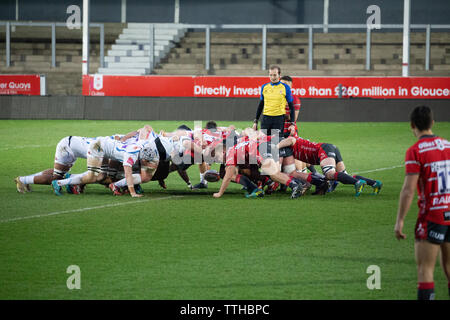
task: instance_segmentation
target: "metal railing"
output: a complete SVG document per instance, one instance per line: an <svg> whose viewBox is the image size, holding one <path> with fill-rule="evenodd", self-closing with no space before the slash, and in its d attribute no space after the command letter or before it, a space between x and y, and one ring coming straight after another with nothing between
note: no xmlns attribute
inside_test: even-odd
<svg viewBox="0 0 450 320"><path fill-rule="evenodd" d="M261 63L261 70L267 70L267 36L268 30L281 30L285 29L296 30L307 30L308 34L308 69L313 71L314 65L314 30L335 29L341 29L366 30L366 51L365 70L371 70L371 37L372 31L369 25L363 24L293 24L285 25L263 24L224 24L220 25L210 24L177 24L180 28L191 29L205 29L205 70L209 71L211 62L211 30L243 30L248 29L255 30L261 30L261 44L262 48ZM11 27L16 26L43 27L51 27L52 33L51 39L52 67L56 67L56 27L67 27L66 23L50 22L32 22L0 21L0 25L6 25L6 66L9 67L11 63L10 42L11 44ZM429 71L430 67L431 33L432 29L442 30L443 29L450 29L450 25L411 24L409 29L424 29L426 33L425 46L425 70ZM104 24L98 23L90 23L89 27L98 27L100 30L100 67L104 67ZM152 23L150 26L150 37L149 41L150 47L149 59L150 65L150 71L154 67L154 27ZM380 24L381 29L403 29L403 24Z"/></svg>
<svg viewBox="0 0 450 320"><path fill-rule="evenodd" d="M289 25L257 24L243 24L239 25L231 24L216 25L212 24L180 24L181 27L188 29L205 29L205 70L210 70L211 53L210 52L211 45L210 40L210 29L224 30L239 29L260 29L262 34L261 43L262 47L261 64L261 69L266 71L267 65L267 34L268 30L294 29L299 30L308 30L308 69L313 70L314 66L313 62L314 32L315 29L343 29L366 30L366 53L365 70L371 70L371 37L372 31L370 25L362 24L295 24ZM431 29L450 29L450 25L411 24L409 29L424 29L426 33L425 46L425 70L429 72L430 64L430 56ZM403 24L380 24L381 29L403 29Z"/></svg>
<svg viewBox="0 0 450 320"><path fill-rule="evenodd" d="M11 63L11 27L17 26L38 27L51 27L51 66L56 68L56 27L63 27L67 28L66 23L50 22L32 22L0 21L0 25L5 25L6 29L6 67L10 67ZM100 34L100 67L104 67L104 47L105 37L104 24L98 23L90 23L89 26L92 27L98 27Z"/></svg>

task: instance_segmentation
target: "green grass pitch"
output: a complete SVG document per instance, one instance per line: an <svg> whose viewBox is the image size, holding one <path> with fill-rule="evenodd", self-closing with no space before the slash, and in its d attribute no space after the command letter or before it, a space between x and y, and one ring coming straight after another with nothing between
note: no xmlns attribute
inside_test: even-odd
<svg viewBox="0 0 450 320"><path fill-rule="evenodd" d="M308 195L291 201L288 194L276 194L260 199L245 199L239 185L231 185L226 195L218 200L211 196L219 187L220 183L210 183L208 190L190 191L175 172L166 181L169 190L162 190L155 181L144 185L145 198L133 199L129 196L115 197L101 185L89 185L83 195L54 196L49 186L33 186L33 193L18 194L13 179L19 175L26 175L52 167L55 148L59 140L68 135L97 136L129 132L148 122L140 121L1 120L0 125L0 148L1 156L0 181L0 299L275 299L416 299L416 270L413 247L413 230L417 214L415 201L406 220L407 241L398 242L393 233L399 194L404 178L403 160L406 149L416 141L406 123L300 123L301 135L313 141L335 143L340 149L349 173L358 173L384 181L383 189L378 196L370 196L371 188L367 187L359 198L354 197L354 187L339 185L335 192L322 197ZM69 275L66 271L69 265L78 265L81 271L81 290L68 290L66 283ZM438 263L435 271L436 299L448 299L447 283ZM381 289L369 290L367 286L367 268L372 265L379 266L381 273ZM436 122L434 133L450 139L450 122ZM156 129L173 130L180 122L149 122ZM80 158L72 172L85 172L86 160ZM192 182L197 183L199 178L197 166L188 170ZM238 122L235 127L242 128L250 123ZM230 122L218 122L226 126Z"/></svg>

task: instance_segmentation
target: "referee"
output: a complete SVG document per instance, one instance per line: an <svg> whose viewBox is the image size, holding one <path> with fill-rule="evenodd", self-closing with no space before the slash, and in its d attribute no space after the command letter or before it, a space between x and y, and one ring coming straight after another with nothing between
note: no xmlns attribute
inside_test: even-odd
<svg viewBox="0 0 450 320"><path fill-rule="evenodd" d="M267 135L269 136L276 133L277 129L279 135L280 141L283 137L284 126L286 110L285 107L288 103L290 111L290 119L295 119L295 111L293 103L293 98L290 87L287 84L280 82L281 70L279 66L271 66L269 69L269 73L270 81L262 86L260 100L253 125L253 129L257 131L259 118L260 118L262 112L263 116L261 122L261 129L267 130ZM295 122L291 122L289 129L292 133L295 129Z"/></svg>

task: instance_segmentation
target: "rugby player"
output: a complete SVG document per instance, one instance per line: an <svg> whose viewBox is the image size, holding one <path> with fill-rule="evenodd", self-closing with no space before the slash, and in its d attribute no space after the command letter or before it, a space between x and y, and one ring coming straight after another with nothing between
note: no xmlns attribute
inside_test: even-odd
<svg viewBox="0 0 450 320"><path fill-rule="evenodd" d="M298 137L289 137L282 140L277 146L279 148L292 147L293 156L289 156L286 160L290 164L294 163L294 158L313 165L320 165L327 180L336 180L344 184L352 184L355 188L355 196L359 196L363 190L364 186L368 184L373 187L373 194L375 195L380 192L382 185L381 181L369 179L361 176L350 176L347 172L342 157L338 148L334 145L326 143L317 143ZM307 181L314 184L314 182L317 177L313 172L308 174L294 171L291 175Z"/></svg>
<svg viewBox="0 0 450 320"><path fill-rule="evenodd" d="M307 185L294 178L292 178L279 171L279 165L269 151L275 147L269 147L271 137L260 138L262 133L254 130L254 134L244 138L226 152L225 168L225 172L219 192L212 194L216 198L220 198L224 193L231 182L235 182L243 185L249 193L245 196L248 198L262 197L264 194L263 190L259 188L246 176L239 173L238 168L249 169L249 165L256 164L262 169L262 173L269 176L274 181L288 185L292 190L291 198L296 198L304 194ZM223 154L217 148L215 153L218 155ZM274 156L278 159L278 153Z"/></svg>
<svg viewBox="0 0 450 320"><path fill-rule="evenodd" d="M54 168L52 169L47 169L38 173L26 176L20 176L15 179L17 190L18 192L23 193L26 191L31 191L30 185L35 184L50 185L53 180L62 180L70 170L78 158L87 158L87 153L89 146L96 138L81 137L79 136L68 136L63 138L58 142L55 153Z"/></svg>
<svg viewBox="0 0 450 320"><path fill-rule="evenodd" d="M135 193L134 185L141 183L139 182L133 182L132 167L136 161L141 160L141 174L146 175L155 171L157 166L156 155L154 149L147 139L127 144L109 136L98 138L89 145L87 156L87 165L88 171L82 174L77 175L73 175L66 179L52 181L52 186L56 195L62 195L60 186L69 185L88 184L95 183L102 180L106 174L101 171L101 166L105 158L121 161L123 166L128 187L131 197L139 197L143 195Z"/></svg>
<svg viewBox="0 0 450 320"><path fill-rule="evenodd" d="M148 145L143 150L141 155L144 161L147 160L149 162L141 172L136 174L131 173L130 176L111 184L109 186L115 195L120 194L120 188L127 186L131 195L130 184L132 180L133 185L137 185L148 182L155 179L153 179L154 174L160 169L157 179L161 180L166 178L169 172L169 162L174 151L177 150L176 145L179 141L179 137L175 134L172 138L167 138L161 135L156 134L152 129L148 134L146 140L144 140ZM125 170L125 163L124 166L124 171ZM167 162L163 164L162 162Z"/></svg>
<svg viewBox="0 0 450 320"><path fill-rule="evenodd" d="M394 228L395 236L399 241L407 237L403 232L404 220L409 210L417 187L419 212L415 228L415 254L417 266L418 279L417 300L434 300L434 270L437 258L440 252L442 268L446 276L450 295L450 142L447 140L433 134L432 127L434 123L433 114L430 108L426 106L419 106L414 109L410 115L410 126L418 141L407 150L405 158L405 174L404 183L400 195L396 223Z"/></svg>

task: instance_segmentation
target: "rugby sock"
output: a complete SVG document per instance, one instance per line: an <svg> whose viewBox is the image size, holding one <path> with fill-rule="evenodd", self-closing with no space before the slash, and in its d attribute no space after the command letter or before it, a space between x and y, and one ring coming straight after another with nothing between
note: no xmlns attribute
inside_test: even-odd
<svg viewBox="0 0 450 320"><path fill-rule="evenodd" d="M295 188L298 184L294 178L290 177L288 181L287 180L286 185L288 185L291 189Z"/></svg>
<svg viewBox="0 0 450 320"><path fill-rule="evenodd" d="M312 165L306 168L312 173L316 173L317 172L314 166Z"/></svg>
<svg viewBox="0 0 450 320"><path fill-rule="evenodd" d="M351 176L344 172L336 172L335 175L334 180L336 180L344 184L356 184L358 180L358 179L355 178Z"/></svg>
<svg viewBox="0 0 450 320"><path fill-rule="evenodd" d="M253 183L252 183L248 177L243 175L239 175L239 173L236 177L236 183L238 183L244 186L249 193L253 192L258 187Z"/></svg>
<svg viewBox="0 0 450 320"><path fill-rule="evenodd" d="M132 174L133 182L134 186L135 185L142 183L141 175L139 174ZM114 185L120 188L128 186L127 185L127 183L126 178L124 178L114 183Z"/></svg>
<svg viewBox="0 0 450 320"><path fill-rule="evenodd" d="M419 282L418 285L418 300L434 300L434 282Z"/></svg>
<svg viewBox="0 0 450 320"><path fill-rule="evenodd" d="M373 186L376 182L377 181L368 178L362 177L364 176L354 175L356 176L352 176L356 179L361 180L365 180L369 186Z"/></svg>
<svg viewBox="0 0 450 320"><path fill-rule="evenodd" d="M205 184L203 185L207 185L208 182L204 179L204 173L200 173L200 183Z"/></svg>
<svg viewBox="0 0 450 320"><path fill-rule="evenodd" d="M320 186L324 183L324 179L318 175L314 174L315 173L311 173L309 174L308 175L307 182L308 182L316 186Z"/></svg>
<svg viewBox="0 0 450 320"><path fill-rule="evenodd" d="M82 178L87 172L80 174L74 174L69 177L69 178L61 180L57 180L57 184L60 186L71 185L76 185L81 183L82 182Z"/></svg>
<svg viewBox="0 0 450 320"><path fill-rule="evenodd" d="M42 171L31 175L20 177L19 178L20 181L25 184L34 184L34 177L39 175L43 174L44 171Z"/></svg>

